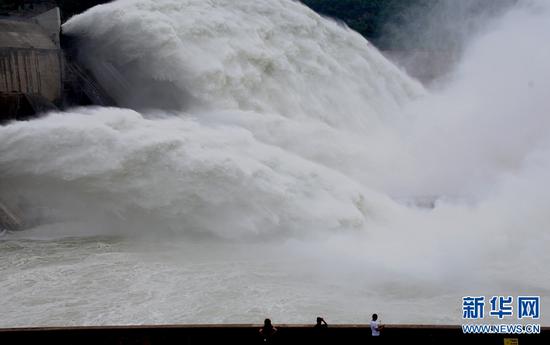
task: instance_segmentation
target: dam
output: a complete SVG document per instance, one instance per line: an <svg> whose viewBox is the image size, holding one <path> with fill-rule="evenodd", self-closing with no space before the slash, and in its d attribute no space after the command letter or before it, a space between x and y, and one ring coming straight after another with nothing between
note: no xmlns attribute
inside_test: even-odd
<svg viewBox="0 0 550 345"><path fill-rule="evenodd" d="M12 120L26 119L51 110L64 109L72 106L97 104L105 106L114 105L114 101L106 94L90 74L73 60L76 48L71 45L70 39L64 37L61 33L61 17L59 8L55 7L30 17L28 13L20 16L14 15L0 17L0 110L0 123Z"/></svg>
<svg viewBox="0 0 550 345"><path fill-rule="evenodd" d="M31 18L21 18L14 16L0 18L0 123L12 120L23 120L44 112L58 109L63 103L63 92L64 66L63 55L60 45L60 15L59 8L53 8ZM23 221L0 200L0 230L19 230L23 228Z"/></svg>
<svg viewBox="0 0 550 345"><path fill-rule="evenodd" d="M97 105L108 106L116 104L98 84L92 76L73 59L77 52L70 39L61 36L61 14L57 6L38 14L28 13L15 13L9 16L0 16L0 124L15 120L26 120L48 112L81 105ZM3 202L0 194L0 230L20 230L25 227L24 222L10 206Z"/></svg>
<svg viewBox="0 0 550 345"><path fill-rule="evenodd" d="M16 119L24 118L49 109L54 109L62 102L63 82L63 64L59 38L60 28L60 13L57 7L28 20L10 17L0 19L0 105L2 109L1 120Z"/></svg>

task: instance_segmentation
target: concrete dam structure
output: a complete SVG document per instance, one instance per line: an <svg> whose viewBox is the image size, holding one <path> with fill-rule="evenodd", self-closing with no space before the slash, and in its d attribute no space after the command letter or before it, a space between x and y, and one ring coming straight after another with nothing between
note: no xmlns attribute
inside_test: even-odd
<svg viewBox="0 0 550 345"><path fill-rule="evenodd" d="M56 7L35 16L16 16L0 17L0 123L12 120L26 119L47 111L81 105L114 105L113 101L102 89L90 74L73 60L77 48L73 47L70 39L64 39L61 33L61 18L59 8Z"/></svg>
<svg viewBox="0 0 550 345"><path fill-rule="evenodd" d="M0 123L28 118L49 110L55 110L63 102L63 56L60 44L60 13L58 7L50 10L29 19L14 17L0 18ZM19 230L24 228L24 223L14 210L0 201L0 232L7 230Z"/></svg>
<svg viewBox="0 0 550 345"><path fill-rule="evenodd" d="M122 326L70 327L56 327L0 329L0 342L8 344L17 342L64 344L149 344L234 344L266 344L257 332L262 325L156 325ZM416 343L416 339L425 344L479 344L488 345L519 344L523 345L547 343L550 333L549 328L542 328L540 334L533 335L517 334L504 335L494 334L463 334L460 326L454 325L385 325L382 337L372 337L369 325L356 324L352 325L330 325L327 329L316 330L310 325L277 325L278 331L273 340L274 344L369 344Z"/></svg>
<svg viewBox="0 0 550 345"><path fill-rule="evenodd" d="M26 120L46 112L81 105L115 105L114 101L107 95L91 75L73 60L78 50L68 37L64 48L62 42L60 9L56 7L31 17L28 13L0 17L0 124L15 120ZM5 230L20 230L26 228L16 206L4 204L0 194L0 233Z"/></svg>
<svg viewBox="0 0 550 345"><path fill-rule="evenodd" d="M0 100L2 120L27 117L44 110L48 110L61 103L63 88L63 64L59 38L60 30L60 14L58 8L54 8L29 20L13 18L0 19L0 82Z"/></svg>

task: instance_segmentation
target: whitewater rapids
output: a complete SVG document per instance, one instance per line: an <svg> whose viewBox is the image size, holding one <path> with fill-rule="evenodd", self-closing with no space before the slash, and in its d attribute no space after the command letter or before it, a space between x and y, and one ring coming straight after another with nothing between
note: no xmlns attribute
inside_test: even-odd
<svg viewBox="0 0 550 345"><path fill-rule="evenodd" d="M63 33L79 38L82 61L123 108L79 108L26 122L16 122L0 127L0 195L5 203L19 207L36 223L33 229L4 235L0 243L0 326L168 323L257 322L268 316L275 322L312 322L318 314L333 322L366 322L374 311L387 323L460 323L462 295L542 295L543 324L549 290L550 195L547 191L550 162L550 99L550 47L539 38L550 35L550 6L544 1L523 1L493 22L470 45L449 83L439 91L429 92L386 59L360 35L290 0L160 0L119 1L94 8L64 23ZM433 200L433 209L414 206L422 198Z"/></svg>

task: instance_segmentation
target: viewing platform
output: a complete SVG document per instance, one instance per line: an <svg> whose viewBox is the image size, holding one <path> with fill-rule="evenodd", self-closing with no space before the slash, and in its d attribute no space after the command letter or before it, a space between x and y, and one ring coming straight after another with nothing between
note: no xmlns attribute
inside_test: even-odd
<svg viewBox="0 0 550 345"><path fill-rule="evenodd" d="M24 328L0 329L0 344L32 343L37 344L144 344L150 345L157 344L263 344L258 332L261 324L213 325L151 325L127 326L60 327ZM542 327L540 334L523 335L463 334L461 325L385 325L381 335L378 339L371 336L370 326L362 324L349 325L351 324L329 325L328 329L314 330L313 325L275 324L278 329L275 344L350 344L391 343L398 339L407 343L415 343L417 339L423 344L473 344L498 345L550 344L550 327Z"/></svg>

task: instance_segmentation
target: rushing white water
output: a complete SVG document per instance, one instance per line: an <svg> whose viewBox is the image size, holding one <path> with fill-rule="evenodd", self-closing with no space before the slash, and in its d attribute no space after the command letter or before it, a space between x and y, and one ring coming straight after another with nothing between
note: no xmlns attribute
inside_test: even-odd
<svg viewBox="0 0 550 345"><path fill-rule="evenodd" d="M550 102L546 94L550 87L550 47L540 41L550 33L550 10L547 2L525 1L494 22L470 47L451 84L432 95L400 71L356 33L319 16L298 3L287 0L204 1L200 0L121 1L98 7L71 19L62 29L81 40L82 60L116 99L129 108L80 108L27 122L16 122L0 128L0 191L7 204L27 203L22 209L39 223L34 229L5 235L0 245L1 325L116 324L194 322L253 322L270 315L277 322L309 322L319 313L336 322L364 322L372 312L379 312L385 322L459 323L461 296L468 294L534 294L543 296L543 322L550 285L545 269L550 262L547 252L550 198L545 188L550 167ZM406 206L401 200L437 198L432 210Z"/></svg>

